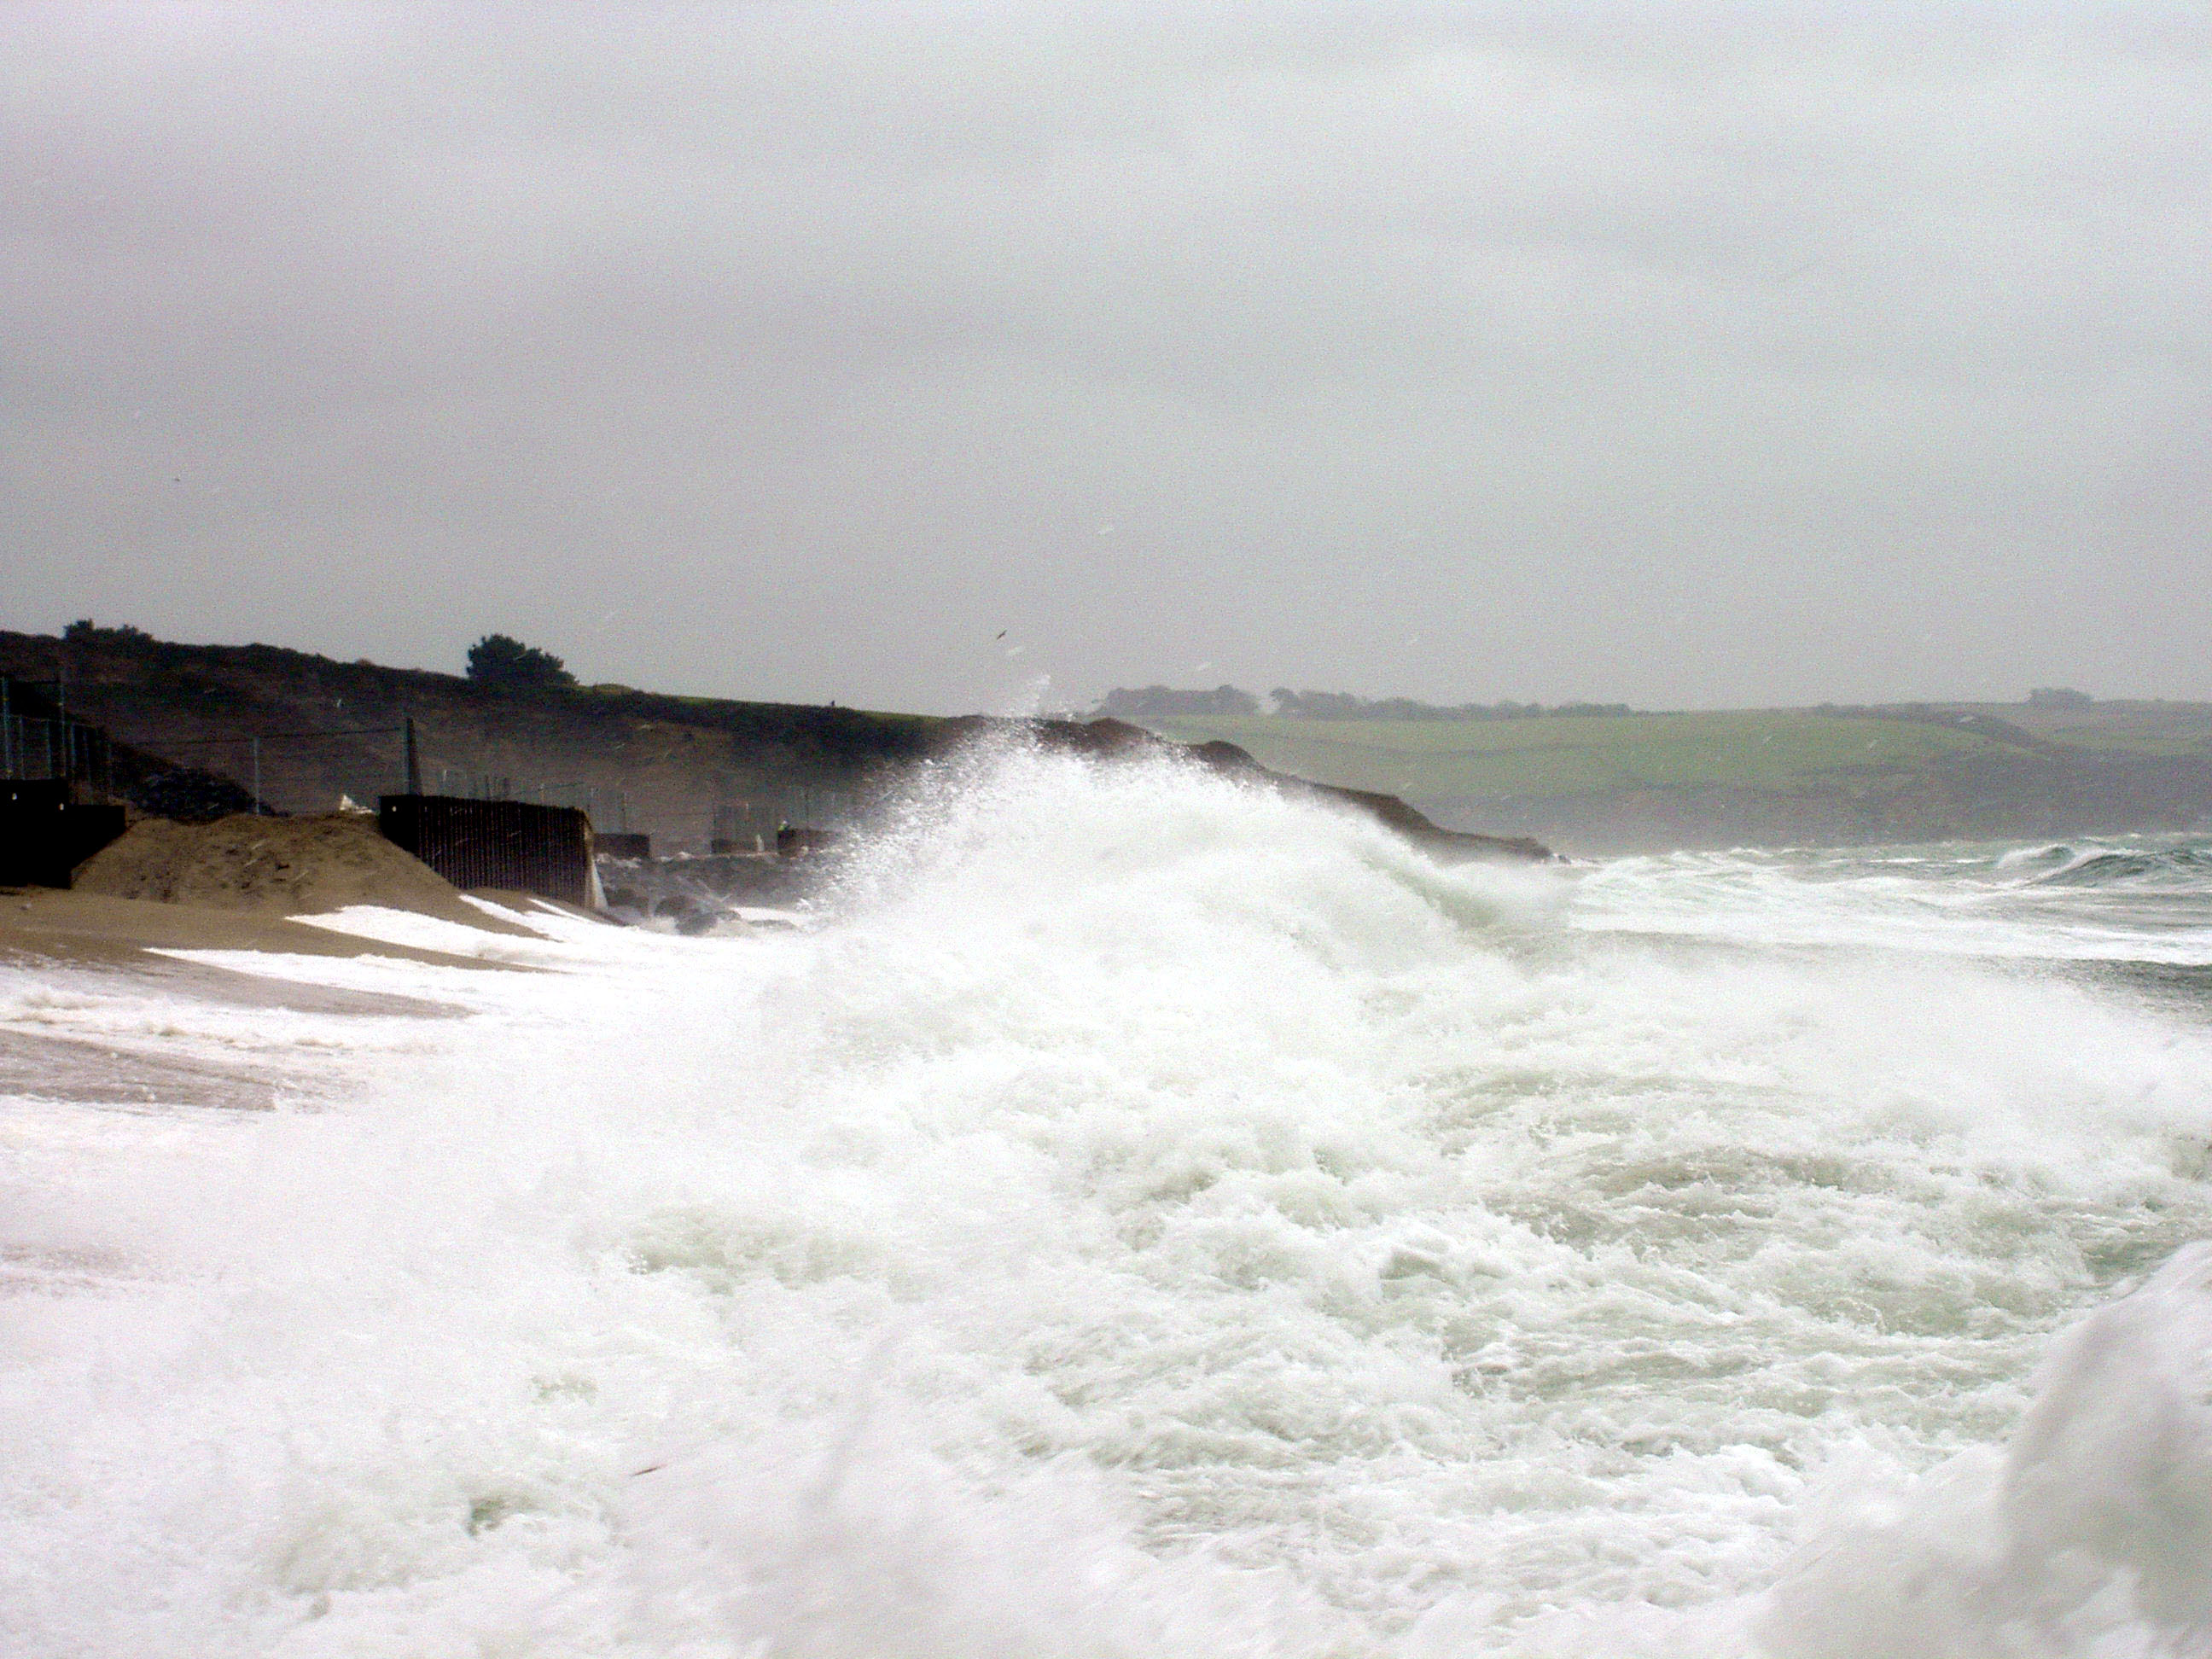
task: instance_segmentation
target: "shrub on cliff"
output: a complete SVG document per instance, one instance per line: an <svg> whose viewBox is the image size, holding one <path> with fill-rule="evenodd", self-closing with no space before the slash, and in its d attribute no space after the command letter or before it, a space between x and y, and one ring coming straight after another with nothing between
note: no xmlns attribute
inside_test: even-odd
<svg viewBox="0 0 2212 1659"><path fill-rule="evenodd" d="M562 659L542 649L501 634L489 634L475 643L467 652L467 678L477 684L504 689L538 690L572 688L578 684Z"/></svg>

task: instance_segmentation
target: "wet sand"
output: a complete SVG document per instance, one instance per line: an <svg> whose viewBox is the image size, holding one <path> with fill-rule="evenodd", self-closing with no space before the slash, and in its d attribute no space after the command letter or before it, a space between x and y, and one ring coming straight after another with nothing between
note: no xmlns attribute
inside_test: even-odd
<svg viewBox="0 0 2212 1659"><path fill-rule="evenodd" d="M0 963L93 994L127 999L150 995L187 1004L362 1018L459 1018L464 1009L420 998L302 983L163 954L177 950L251 951L331 957L383 957L477 972L532 972L526 968L361 938L279 917L55 890L0 890ZM272 1107L289 1083L262 1068L151 1052L140 1046L0 1024L0 1097L123 1107L182 1105L252 1109ZM485 917L486 932L501 931L496 918Z"/></svg>
<svg viewBox="0 0 2212 1659"><path fill-rule="evenodd" d="M88 965L125 966L151 972L167 959L150 953L170 950L266 951L328 957L378 956L478 971L528 971L472 957L359 938L290 920L243 912L56 890L0 890L0 955ZM507 931L489 916L480 918L484 932ZM284 1006L298 1007L288 986Z"/></svg>
<svg viewBox="0 0 2212 1659"><path fill-rule="evenodd" d="M106 1105L171 1106L179 1104L264 1110L276 1104L280 1086L265 1076L206 1064L131 1052L108 1043L0 1029L0 1096Z"/></svg>

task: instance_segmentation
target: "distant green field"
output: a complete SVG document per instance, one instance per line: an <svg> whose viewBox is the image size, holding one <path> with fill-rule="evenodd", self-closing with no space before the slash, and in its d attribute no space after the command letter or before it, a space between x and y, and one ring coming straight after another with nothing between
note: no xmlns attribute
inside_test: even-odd
<svg viewBox="0 0 2212 1659"><path fill-rule="evenodd" d="M1162 734L1187 741L1227 739L1273 769L1337 785L1419 797L1531 798L1649 787L1722 787L1790 793L1810 787L1879 790L1893 786L1941 753L1989 747L1989 739L1936 725L1895 720L1841 718L1794 712L1750 711L1465 721L1333 721L1276 717L1176 719L1158 723Z"/></svg>
<svg viewBox="0 0 2212 1659"><path fill-rule="evenodd" d="M1984 704L1984 711L2007 720L2041 739L2087 749L2155 755L2189 755L2212 752L2212 703L2113 702L2079 709L2054 709Z"/></svg>

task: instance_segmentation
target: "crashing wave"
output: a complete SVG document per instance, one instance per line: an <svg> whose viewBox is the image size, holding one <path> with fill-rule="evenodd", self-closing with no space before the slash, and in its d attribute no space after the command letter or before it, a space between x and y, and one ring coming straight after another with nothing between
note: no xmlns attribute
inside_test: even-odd
<svg viewBox="0 0 2212 1659"><path fill-rule="evenodd" d="M2212 1243L2186 1245L2142 1286L2087 1317L2054 1344L2040 1370L2039 1395L2006 1455L1978 1448L1955 1457L1903 1493L1877 1498L1818 1537L1793 1572L1769 1595L1759 1632L1763 1652L1775 1659L1924 1659L1929 1656L2205 1655L2212 1645Z"/></svg>

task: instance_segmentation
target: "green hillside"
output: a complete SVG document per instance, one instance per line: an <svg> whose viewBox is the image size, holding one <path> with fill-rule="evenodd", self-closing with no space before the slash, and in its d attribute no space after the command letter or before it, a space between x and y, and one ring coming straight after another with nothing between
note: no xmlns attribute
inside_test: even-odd
<svg viewBox="0 0 2212 1659"><path fill-rule="evenodd" d="M1883 718L1846 718L1799 712L1749 711L1457 721L1340 721L1275 717L1174 719L1158 723L1164 734L1188 740L1225 739L1245 748L1269 767L1340 785L1424 797L1529 798L1642 789L1741 789L1788 794L1808 787L1868 789L1923 771L1937 757L1994 747L1989 738L1932 723Z"/></svg>

